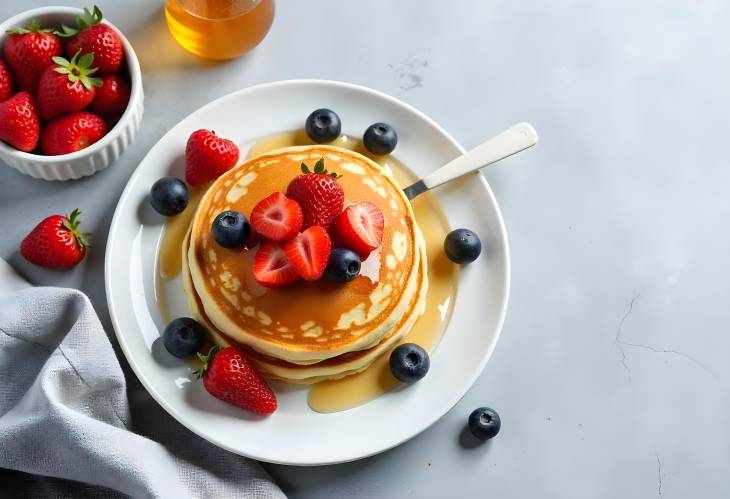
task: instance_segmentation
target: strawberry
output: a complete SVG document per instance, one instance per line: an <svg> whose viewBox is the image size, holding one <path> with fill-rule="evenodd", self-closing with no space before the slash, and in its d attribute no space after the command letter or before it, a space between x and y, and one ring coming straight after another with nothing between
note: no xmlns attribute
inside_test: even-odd
<svg viewBox="0 0 730 499"><path fill-rule="evenodd" d="M214 131L201 129L192 133L188 139L185 153L186 169L186 180L189 185L196 186L215 179L233 167L237 163L239 156L239 149L232 141L218 137Z"/></svg>
<svg viewBox="0 0 730 499"><path fill-rule="evenodd" d="M329 258L331 247L331 242L326 230L322 227L318 226L312 226L284 244L284 251L288 260L301 277L308 281L314 281L322 277Z"/></svg>
<svg viewBox="0 0 730 499"><path fill-rule="evenodd" d="M256 233L265 238L276 241L284 241L292 238L301 230L303 221L302 211L298 203L288 198L280 192L275 192L257 203L251 212L250 221L252 227Z"/></svg>
<svg viewBox="0 0 730 499"><path fill-rule="evenodd" d="M7 65L4 61L0 60L0 102L4 101L13 95L13 81L11 73Z"/></svg>
<svg viewBox="0 0 730 499"><path fill-rule="evenodd" d="M96 142L106 134L108 127L104 120L99 116L89 112L82 111L56 118L49 122L44 129L41 139L42 150L47 155L59 155L71 153L82 149Z"/></svg>
<svg viewBox="0 0 730 499"><path fill-rule="evenodd" d="M82 212L75 208L68 217L60 215L52 215L41 221L22 241L20 247L20 252L23 257L30 262L44 267L55 268L69 268L74 266L82 260L86 253L86 249L89 245L88 240L89 234L80 232L78 216Z"/></svg>
<svg viewBox="0 0 730 499"><path fill-rule="evenodd" d="M271 415L277 408L277 398L261 374L239 348L231 346L220 349L215 345L205 357L198 352L198 356L203 363L203 367L196 372L198 378L202 377L205 388L214 397L259 415Z"/></svg>
<svg viewBox="0 0 730 499"><path fill-rule="evenodd" d="M40 121L34 100L30 93L24 91L16 94L12 97L0 103L0 139L8 143L17 149L22 151L29 152L35 149L39 140L40 130Z"/></svg>
<svg viewBox="0 0 730 499"><path fill-rule="evenodd" d="M356 252L363 262L373 250L380 246L383 237L384 225L384 217L382 212L375 204L368 202L361 202L350 206L341 213L334 224L334 231L339 240L348 248Z"/></svg>
<svg viewBox="0 0 730 499"><path fill-rule="evenodd" d="M61 31L55 32L60 36L70 39L66 47L67 56L71 57L79 51L83 53L94 53L98 69L101 74L108 74L117 73L121 68L124 56L124 47L120 36L111 26L101 23L103 16L101 10L94 5L93 12L84 7L84 15L76 17L77 27L73 29L63 24Z"/></svg>
<svg viewBox="0 0 730 499"><path fill-rule="evenodd" d="M287 258L283 247L279 243L272 241L265 241L260 246L255 255L252 269L254 278L261 285L272 288L289 286L299 280L299 275Z"/></svg>
<svg viewBox="0 0 730 499"><path fill-rule="evenodd" d="M125 79L119 76L112 75L101 77L102 82L101 86L96 90L96 94L89 108L90 110L103 115L120 115L125 111L129 100L131 91L130 86Z"/></svg>
<svg viewBox="0 0 730 499"><path fill-rule="evenodd" d="M310 172L306 164L302 163L301 168L303 174L293 179L288 186L286 196L298 202L302 209L305 228L316 225L323 227L327 229L342 211L344 203L344 192L341 186L336 180L338 178L337 174L327 172L324 166L324 160L320 159L315 165L314 172Z"/></svg>
<svg viewBox="0 0 730 499"><path fill-rule="evenodd" d="M91 75L96 72L96 68L91 68L94 58L92 53L85 54L78 59L79 53L76 53L70 61L58 56L53 58L54 64L45 70L38 85L37 99L41 118L47 120L64 113L80 111L90 104L94 98L96 91L95 87L101 86L102 80Z"/></svg>
<svg viewBox="0 0 730 499"><path fill-rule="evenodd" d="M41 29L34 19L27 28L18 28L9 32L3 47L3 52L5 60L11 68L16 83L20 89L35 92L41 77L46 68L53 64L52 58L62 54L62 45L60 39L48 29Z"/></svg>

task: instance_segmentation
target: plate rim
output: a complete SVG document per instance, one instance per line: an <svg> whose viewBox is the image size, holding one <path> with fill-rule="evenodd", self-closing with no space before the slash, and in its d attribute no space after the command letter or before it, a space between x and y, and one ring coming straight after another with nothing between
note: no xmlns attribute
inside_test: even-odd
<svg viewBox="0 0 730 499"><path fill-rule="evenodd" d="M282 86L319 85L342 88L347 90L366 93L385 100L391 104L415 115L437 130L450 143L463 154L465 150L449 133L436 122L417 108L393 96L366 86L337 80L300 78L265 82L243 88L216 98L196 109L180 119L161 136L142 158L127 182L117 202L109 229L104 256L104 278L107 306L117 342L133 372L145 389L159 405L179 423L190 431L214 445L238 455L274 464L301 466L316 466L337 464L355 461L376 455L399 446L425 431L451 411L473 386L477 379L482 374L500 339L509 302L511 282L511 261L508 237L500 207L485 177L477 170L476 175L494 207L497 216L496 225L504 246L504 266L503 299L498 315L494 340L481 358L479 365L463 388L455 391L455 395L445 405L449 408L440 416L420 427L414 432L369 452L357 456L326 461L298 462L271 459L247 453L229 445L224 441L211 437L185 421L185 417L160 394L136 362L123 335L120 334L120 327L116 310L113 303L110 283L112 278L111 252L118 226L122 217L120 207L131 194L132 185L141 174L140 167L167 136L183 121L203 112L220 101L234 98L239 95Z"/></svg>

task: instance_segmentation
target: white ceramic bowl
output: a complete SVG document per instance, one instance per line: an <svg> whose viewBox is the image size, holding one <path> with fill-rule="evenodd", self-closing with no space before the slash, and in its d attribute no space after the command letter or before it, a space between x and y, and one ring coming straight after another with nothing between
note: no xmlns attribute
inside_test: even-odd
<svg viewBox="0 0 730 499"><path fill-rule="evenodd" d="M70 180L90 175L105 168L115 161L132 141L139 127L143 113L143 91L141 73L138 59L131 45L118 28L107 22L115 29L122 39L131 82L131 93L128 107L118 122L102 139L88 147L70 154L54 156L47 156L20 151L0 141L0 160L24 174L47 180ZM53 6L28 10L13 17L0 24L0 45L5 41L7 31L20 26L27 26L32 19L36 19L43 27L58 27L62 24L75 26L75 18L83 13L82 9L68 7Z"/></svg>

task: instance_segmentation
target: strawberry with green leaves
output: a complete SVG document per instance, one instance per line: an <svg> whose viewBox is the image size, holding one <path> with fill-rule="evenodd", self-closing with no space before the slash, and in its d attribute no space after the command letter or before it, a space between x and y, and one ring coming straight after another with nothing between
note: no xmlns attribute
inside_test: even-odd
<svg viewBox="0 0 730 499"><path fill-rule="evenodd" d="M80 222L78 218L81 212L76 208L68 217L60 215L52 215L41 221L22 241L20 247L20 253L26 260L37 265L50 268L69 268L78 264L85 257L86 249L89 245L88 238L90 234L81 232L79 226Z"/></svg>
<svg viewBox="0 0 730 499"><path fill-rule="evenodd" d="M320 226L327 229L342 211L344 203L344 192L341 186L337 181L338 175L327 171L324 164L324 159L320 158L314 166L314 171L310 171L307 165L302 162L301 166L302 174L293 179L288 186L286 196L299 204L302 210L304 220L303 227Z"/></svg>
<svg viewBox="0 0 730 499"><path fill-rule="evenodd" d="M54 64L45 70L39 82L37 97L41 118L47 120L62 114L80 111L90 104L94 99L96 92L96 87L102 86L102 80L92 75L98 70L93 67L94 57L93 53L87 53L81 56L78 52L69 60L59 56L53 57Z"/></svg>
<svg viewBox="0 0 730 499"><path fill-rule="evenodd" d="M203 377L203 383L207 391L216 398L244 409L260 415L271 415L277 408L277 398L261 374L239 348L231 346L221 349L215 345L206 356L197 354L204 366L196 372L199 378Z"/></svg>
<svg viewBox="0 0 730 499"><path fill-rule="evenodd" d="M98 69L101 74L112 74L120 71L124 58L124 47L120 36L112 27L101 22L103 17L101 10L95 5L92 11L84 7L84 15L76 17L77 27L72 28L62 24L62 30L56 32L59 36L70 39L66 46L66 54L71 57L79 51L83 53L94 53Z"/></svg>
<svg viewBox="0 0 730 499"><path fill-rule="evenodd" d="M34 19L27 28L18 28L8 31L8 35L3 46L3 55L5 60L10 67L15 78L15 82L20 89L32 92L36 91L40 78L47 67L53 64L52 58L62 54L62 45L59 37L54 34L51 29L43 29Z"/></svg>

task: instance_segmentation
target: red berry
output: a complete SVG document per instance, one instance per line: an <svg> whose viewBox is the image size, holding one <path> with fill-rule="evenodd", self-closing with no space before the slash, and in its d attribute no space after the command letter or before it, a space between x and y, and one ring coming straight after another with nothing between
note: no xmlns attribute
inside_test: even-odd
<svg viewBox="0 0 730 499"><path fill-rule="evenodd" d="M291 181L287 189L287 196L300 204L304 217L304 228L316 225L328 228L341 212L344 204L344 192L341 186L337 181L335 176L324 169L324 163L321 159L316 165L314 173L310 173L306 165L302 164L303 175L298 176Z"/></svg>
<svg viewBox="0 0 730 499"><path fill-rule="evenodd" d="M207 356L199 356L204 362L204 366L197 372L199 377L203 376L203 383L207 391L214 397L259 415L271 415L277 408L277 398L261 374L239 348L230 346L219 350L215 346Z"/></svg>
<svg viewBox="0 0 730 499"><path fill-rule="evenodd" d="M334 231L339 240L348 248L356 252L363 262L373 250L380 246L383 236L385 220L382 212L375 204L368 202L361 202L350 206L340 214L334 225Z"/></svg>
<svg viewBox="0 0 730 499"><path fill-rule="evenodd" d="M29 92L20 92L0 104L0 139L8 143L17 149L22 151L29 152L35 149L38 143L40 132L40 121L35 103L32 96Z"/></svg>
<svg viewBox="0 0 730 499"><path fill-rule="evenodd" d="M82 54L89 53L94 53L96 66L101 74L109 74L118 72L121 68L124 56L124 47L120 36L111 26L101 23L103 16L99 8L95 6L92 12L85 8L82 16L77 17L77 28L71 28L64 25L61 36L71 38L66 47L67 56L71 57L80 50Z"/></svg>
<svg viewBox="0 0 730 499"><path fill-rule="evenodd" d="M251 213L250 222L253 229L261 236L268 239L276 241L284 241L292 238L301 230L303 221L302 211L299 205L294 201L288 198L280 192L275 192L262 200L255 206Z"/></svg>
<svg viewBox="0 0 730 499"><path fill-rule="evenodd" d="M50 121L43 130L41 141L42 150L47 155L59 155L71 153L87 147L96 142L106 134L108 127L102 118L92 113L82 111L75 113L61 116Z"/></svg>
<svg viewBox="0 0 730 499"><path fill-rule="evenodd" d="M3 52L5 60L11 68L15 82L20 89L35 92L41 77L46 68L54 63L51 58L62 55L62 45L60 39L48 29L41 29L34 19L28 28L18 28L10 32L4 43Z"/></svg>
<svg viewBox="0 0 730 499"><path fill-rule="evenodd" d="M254 257L253 270L254 279L261 285L272 288L283 287L293 284L299 280L299 275L287 258L284 250L280 243L272 241L266 241L261 244Z"/></svg>
<svg viewBox="0 0 730 499"><path fill-rule="evenodd" d="M1 102L9 98L13 93L13 88L14 88L12 76L7 64L4 61L0 60L0 102Z"/></svg>
<svg viewBox="0 0 730 499"><path fill-rule="evenodd" d="M296 236L295 238L285 243L284 248L285 253L288 260L302 278L308 281L314 281L322 277L329 258L331 247L331 242L326 230L322 227L318 226L312 226Z"/></svg>
<svg viewBox="0 0 730 499"><path fill-rule="evenodd" d="M186 167L186 180L189 185L197 186L215 179L236 165L239 158L239 149L232 141L218 137L213 131L201 129L192 133L188 139L185 153Z"/></svg>
<svg viewBox="0 0 730 499"><path fill-rule="evenodd" d="M78 54L74 55L69 61L59 56L53 59L54 63L45 70L39 82L37 95L39 111L42 119L47 120L65 113L80 111L92 102L96 93L96 86L100 86L102 82L100 78L91 76L97 70L91 66L95 57L90 52L78 58Z"/></svg>
<svg viewBox="0 0 730 499"><path fill-rule="evenodd" d="M84 258L88 244L87 239L90 234L80 233L78 216L80 212L77 208L67 217L60 215L52 215L41 221L22 241L20 247L20 252L23 257L30 262L44 267L55 268L68 268L76 265Z"/></svg>
<svg viewBox="0 0 730 499"><path fill-rule="evenodd" d="M120 115L125 111L129 100L131 91L130 86L124 78L115 75L101 77L102 85L96 89L96 94L89 108L93 111L105 115Z"/></svg>

